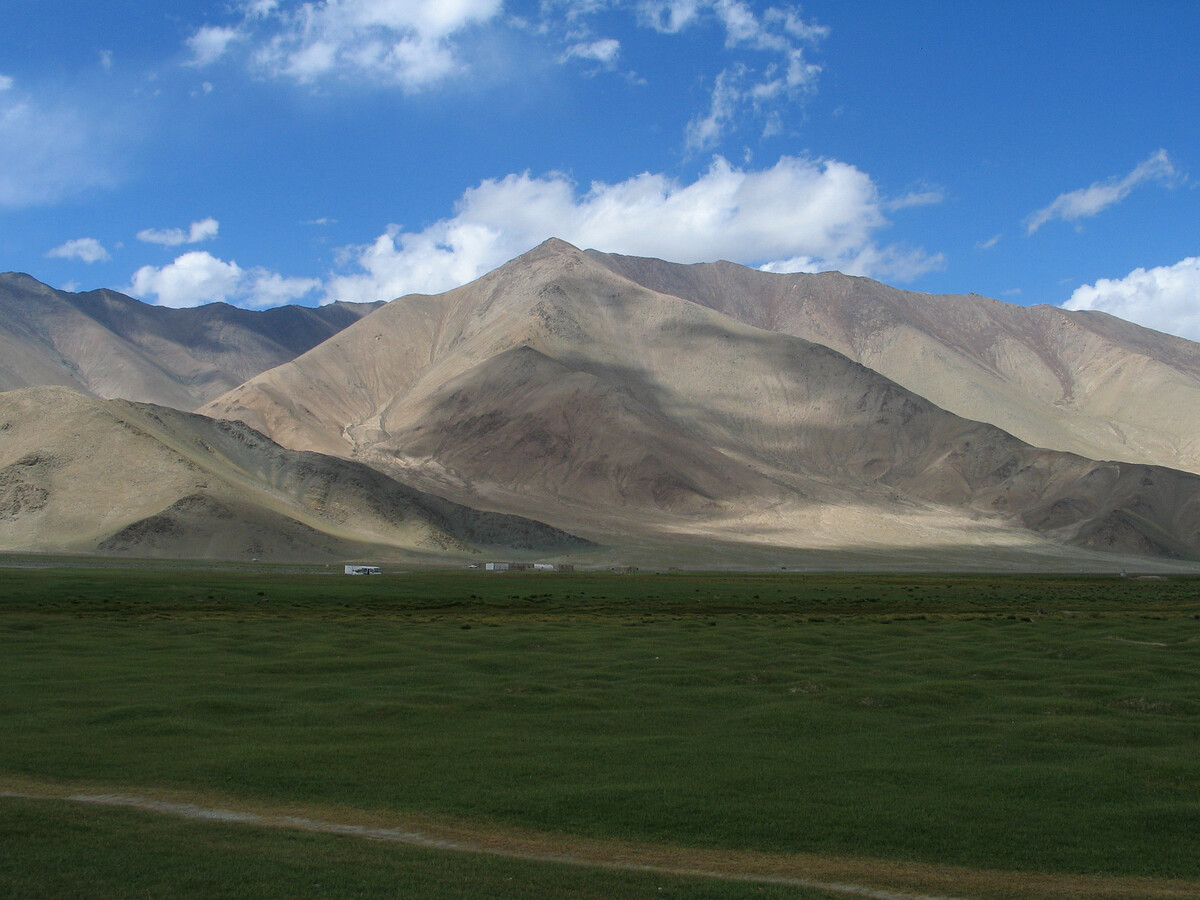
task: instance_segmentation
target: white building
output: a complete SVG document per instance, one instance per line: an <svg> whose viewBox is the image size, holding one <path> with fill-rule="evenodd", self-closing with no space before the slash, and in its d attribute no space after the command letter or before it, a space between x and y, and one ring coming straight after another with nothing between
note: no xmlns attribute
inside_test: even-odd
<svg viewBox="0 0 1200 900"><path fill-rule="evenodd" d="M382 574L381 568L377 566L355 565L344 565L344 574L349 575L377 575Z"/></svg>

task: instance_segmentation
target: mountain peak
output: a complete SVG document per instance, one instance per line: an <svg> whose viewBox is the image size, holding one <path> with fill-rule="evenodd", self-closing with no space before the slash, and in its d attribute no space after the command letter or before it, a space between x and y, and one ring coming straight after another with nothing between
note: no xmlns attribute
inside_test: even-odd
<svg viewBox="0 0 1200 900"><path fill-rule="evenodd" d="M579 248L557 237L551 237L536 247L530 252L536 252L541 251L546 253L579 252Z"/></svg>
<svg viewBox="0 0 1200 900"><path fill-rule="evenodd" d="M580 254L579 248L559 238L551 237L535 247L513 260L528 263L563 255Z"/></svg>

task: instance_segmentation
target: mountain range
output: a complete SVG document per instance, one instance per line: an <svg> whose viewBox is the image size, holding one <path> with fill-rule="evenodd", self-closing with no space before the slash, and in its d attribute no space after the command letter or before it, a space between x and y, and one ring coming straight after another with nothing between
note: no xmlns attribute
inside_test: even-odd
<svg viewBox="0 0 1200 900"><path fill-rule="evenodd" d="M232 388L256 374L294 358L381 305L338 303L314 309L294 305L253 312L218 302L186 310L152 306L109 289L78 293L55 290L22 273L0 273L0 391L48 383L69 386L98 397L136 400L190 410Z"/></svg>
<svg viewBox="0 0 1200 900"><path fill-rule="evenodd" d="M205 400L156 401L201 415L35 388L0 396L12 410L50 407L66 432L53 444L31 412L0 423L0 547L14 547L20 534L42 534L36 549L70 548L145 554L244 556L252 551L230 522L254 522L244 533L271 534L254 555L358 552L455 554L486 546L652 564L726 565L819 564L837 559L945 567L1111 567L1126 559L1200 560L1200 425L1185 413L1200 395L1200 346L1099 314L1017 306L980 297L914 294L839 273L776 275L725 263L686 265L585 251L553 239L476 281L439 295L404 296L369 313L343 306L341 329ZM128 511L87 530L111 499L79 493L76 472L91 471L68 448L105 421L88 459L102 460L131 439L113 420L131 423L157 446L120 450L133 467ZM184 330L164 328L180 350L153 356L129 332L108 328L184 385L180 359L201 359L229 379L242 370L236 354L200 356ZM81 511L73 525L53 519L57 500ZM261 342L288 348L270 329L241 324ZM113 395L95 375L84 387L100 397ZM27 385L37 382L31 367L12 366ZM94 291L122 309L138 301Z"/></svg>

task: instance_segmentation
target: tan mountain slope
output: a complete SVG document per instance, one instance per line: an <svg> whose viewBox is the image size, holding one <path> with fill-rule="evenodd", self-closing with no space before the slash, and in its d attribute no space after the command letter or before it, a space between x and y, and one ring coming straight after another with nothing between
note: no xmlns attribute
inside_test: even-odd
<svg viewBox="0 0 1200 900"><path fill-rule="evenodd" d="M41 384L64 384L103 398L125 398L190 410L264 370L293 358L375 309L379 304L334 304L316 309L292 306L262 311L242 310L220 302L190 309L157 308L108 289L79 294L57 291L24 274L0 273L0 391Z"/></svg>
<svg viewBox="0 0 1200 900"><path fill-rule="evenodd" d="M1034 546L1047 540L1138 553L1200 557L1200 477L1143 466L1112 466L1029 446L998 429L954 415L822 345L746 325L692 302L647 290L563 242L551 241L471 284L435 297L403 297L294 361L261 375L202 409L210 415L243 419L287 444L351 456L465 502L537 517L565 529L609 543L705 539L796 547Z"/></svg>
<svg viewBox="0 0 1200 900"><path fill-rule="evenodd" d="M43 386L0 394L0 549L9 551L114 552L150 556L314 561L367 555L376 558L459 556L476 552L479 546L558 550L582 547L581 542L536 522L481 512L411 489L366 466L317 454L285 450L243 424L220 421L148 404L98 400L64 387Z"/></svg>
<svg viewBox="0 0 1200 900"><path fill-rule="evenodd" d="M592 259L648 288L696 302L759 328L794 335L829 346L949 410L970 419L990 422L1030 443L1101 459L1120 459L1200 472L1200 416L1191 413L1200 407L1200 344L1146 329L1099 312L1074 312L1047 306L1022 307L974 295L929 295L898 290L871 280L834 273L782 275L766 273L727 262L688 265L588 251Z"/></svg>

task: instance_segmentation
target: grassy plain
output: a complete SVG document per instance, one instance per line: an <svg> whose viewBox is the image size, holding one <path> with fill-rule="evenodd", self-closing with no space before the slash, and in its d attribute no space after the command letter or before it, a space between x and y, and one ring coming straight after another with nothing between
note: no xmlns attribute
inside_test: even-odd
<svg viewBox="0 0 1200 900"><path fill-rule="evenodd" d="M1111 577L722 575L691 574L579 575L428 573L373 577L147 570L9 570L0 573L0 776L194 793L276 804L296 803L688 848L860 856L1010 870L1197 879L1200 863L1200 581L1181 577L1151 581ZM330 856L330 880L361 856L366 897L374 876L423 878L451 866L450 888L413 888L421 896L587 896L578 870L397 848L349 847L343 837L255 834L266 867L287 846L311 843ZM53 827L85 846L149 846L128 837L144 827L168 842L152 866L219 867L222 854L187 853L198 832L221 835L236 827L181 822L149 829L135 811L74 810L11 799L2 801L0 894L50 862L36 836ZM742 885L709 885L706 895L675 883L680 896L765 896ZM656 891L663 883L624 872L614 896ZM515 866L521 879L551 879L534 893L501 893ZM772 887L777 897L820 895Z"/></svg>

